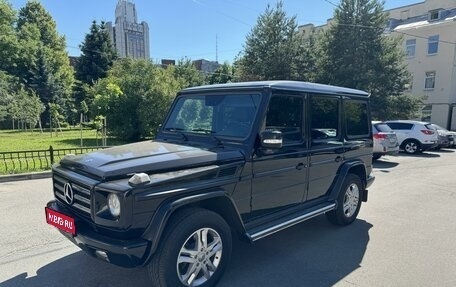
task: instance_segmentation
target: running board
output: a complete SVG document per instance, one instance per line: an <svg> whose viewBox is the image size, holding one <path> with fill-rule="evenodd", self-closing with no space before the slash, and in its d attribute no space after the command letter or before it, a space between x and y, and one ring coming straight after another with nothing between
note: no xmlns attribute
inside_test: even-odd
<svg viewBox="0 0 456 287"><path fill-rule="evenodd" d="M275 221L271 224L269 223L254 229L251 234L247 232L247 235L251 242L253 242L287 228L307 220L327 212L335 209L336 205L335 203L324 203L310 209L294 213L285 217Z"/></svg>

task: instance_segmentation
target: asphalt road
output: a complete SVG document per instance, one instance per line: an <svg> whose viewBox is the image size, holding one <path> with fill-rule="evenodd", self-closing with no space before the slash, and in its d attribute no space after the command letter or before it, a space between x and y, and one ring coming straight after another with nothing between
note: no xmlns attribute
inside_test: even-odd
<svg viewBox="0 0 456 287"><path fill-rule="evenodd" d="M375 163L376 181L370 189L369 200L362 208L358 218L352 225L343 228L333 226L327 222L324 216L318 217L261 240L253 245L239 242L235 243L233 256L228 269L221 281L219 286L372 286L456 286L456 150L445 150L416 156L405 156L389 157ZM51 183L50 179L0 183L0 287L33 286L54 287L73 286L97 287L138 286L154 286L148 283L145 269L124 269L94 259L86 255L45 222L44 207L47 201L52 198Z"/></svg>

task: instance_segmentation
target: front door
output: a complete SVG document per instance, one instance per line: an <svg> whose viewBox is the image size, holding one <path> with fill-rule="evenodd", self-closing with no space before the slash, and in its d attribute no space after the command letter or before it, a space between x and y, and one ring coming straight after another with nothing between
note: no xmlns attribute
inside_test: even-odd
<svg viewBox="0 0 456 287"><path fill-rule="evenodd" d="M259 216L301 203L305 195L307 183L307 151L304 128L304 111L305 95L293 94L285 93L276 94L271 97L262 130L276 130L282 132L283 142L283 147L278 150L273 150L257 147L253 160L252 202L252 217Z"/></svg>

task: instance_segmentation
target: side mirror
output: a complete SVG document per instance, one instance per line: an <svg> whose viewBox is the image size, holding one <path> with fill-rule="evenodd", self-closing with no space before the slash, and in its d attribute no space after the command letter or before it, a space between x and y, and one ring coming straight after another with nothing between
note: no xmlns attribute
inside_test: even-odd
<svg viewBox="0 0 456 287"><path fill-rule="evenodd" d="M280 149L282 146L283 141L281 132L276 130L269 130L267 131L263 131L260 136L261 144L262 148L275 149Z"/></svg>

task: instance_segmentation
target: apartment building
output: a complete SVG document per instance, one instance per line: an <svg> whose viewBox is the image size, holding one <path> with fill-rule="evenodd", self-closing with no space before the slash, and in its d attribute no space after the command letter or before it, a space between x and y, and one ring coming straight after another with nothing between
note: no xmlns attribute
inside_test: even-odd
<svg viewBox="0 0 456 287"><path fill-rule="evenodd" d="M417 96L426 96L425 106L423 107L420 119L433 122L447 128L456 130L456 0L428 0L417 3L384 11L390 16L385 32L387 36L400 37L404 39L402 43L412 80L408 86L406 93ZM309 24L300 26L299 30L306 35L313 31L323 30L331 24L332 18L327 24L319 26Z"/></svg>
<svg viewBox="0 0 456 287"><path fill-rule="evenodd" d="M144 21L138 24L137 13L135 3L131 0L119 0L116 6L115 13L115 25L111 22L107 22L106 26L111 39L118 53L121 58L129 57L134 58L141 58L150 59L149 30L148 24Z"/></svg>

